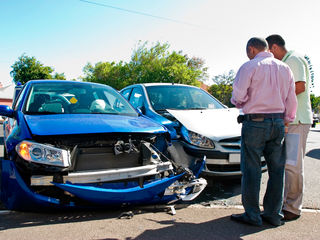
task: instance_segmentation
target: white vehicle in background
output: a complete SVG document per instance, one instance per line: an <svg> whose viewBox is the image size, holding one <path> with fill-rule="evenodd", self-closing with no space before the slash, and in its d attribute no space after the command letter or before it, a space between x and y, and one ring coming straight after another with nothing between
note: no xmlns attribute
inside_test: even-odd
<svg viewBox="0 0 320 240"><path fill-rule="evenodd" d="M187 166L193 165L196 159L206 156L206 166L202 174L210 176L241 176L240 168L241 128L241 124L237 124L237 117L239 114L239 110L234 108L228 108L208 93L197 87L179 84L157 83L148 83L146 84L138 84L129 86L121 90L124 97L136 108L140 110L143 114L167 127L171 135L174 148L171 149L171 156L180 164ZM266 164L263 160L261 164L262 169L266 169Z"/></svg>

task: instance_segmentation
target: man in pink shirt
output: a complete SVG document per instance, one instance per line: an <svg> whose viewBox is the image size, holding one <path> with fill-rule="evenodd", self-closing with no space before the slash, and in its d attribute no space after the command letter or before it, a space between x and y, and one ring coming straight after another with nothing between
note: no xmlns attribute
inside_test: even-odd
<svg viewBox="0 0 320 240"><path fill-rule="evenodd" d="M232 214L231 219L237 221L258 226L262 226L262 219L275 226L279 226L285 223L281 220L283 216L281 212L283 201L284 170L285 164L285 154L283 145L285 129L285 124L294 121L297 105L293 75L289 67L280 61L274 58L272 53L268 52L268 45L265 39L259 38L252 38L248 41L246 49L249 61L242 65L237 74L233 85L233 89L231 101L237 108L242 108L244 115L240 116L239 121L243 123L241 141L242 201L245 211L243 214ZM263 155L267 163L269 177L266 191L263 202L264 212L260 214L259 197L261 177L261 156Z"/></svg>

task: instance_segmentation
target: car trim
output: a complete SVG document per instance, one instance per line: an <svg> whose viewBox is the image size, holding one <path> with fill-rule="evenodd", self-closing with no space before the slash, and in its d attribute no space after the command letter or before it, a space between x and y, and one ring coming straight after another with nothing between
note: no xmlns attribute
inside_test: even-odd
<svg viewBox="0 0 320 240"><path fill-rule="evenodd" d="M165 162L155 165L148 165L139 167L125 168L108 170L96 171L90 171L69 173L67 176L63 176L63 183L70 182L75 184L84 183L93 183L113 181L119 180L136 178L141 177L159 174L159 173L173 169L171 162ZM31 178L31 186L48 186L52 185L53 180L53 176L33 175Z"/></svg>
<svg viewBox="0 0 320 240"><path fill-rule="evenodd" d="M217 177L221 177L236 176L240 176L242 175L241 171L232 171L226 172L212 171L208 170L205 166L205 169L203 170L201 174L204 176L208 176L208 177L212 176ZM267 165L266 165L262 167L261 166L261 171L263 172L267 170Z"/></svg>

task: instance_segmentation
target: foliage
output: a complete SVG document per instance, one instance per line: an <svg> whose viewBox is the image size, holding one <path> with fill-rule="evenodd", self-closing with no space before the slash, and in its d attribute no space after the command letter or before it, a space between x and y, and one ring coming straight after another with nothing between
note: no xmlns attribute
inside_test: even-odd
<svg viewBox="0 0 320 240"><path fill-rule="evenodd" d="M66 78L64 74L65 73L55 73L52 77L52 79L65 80L66 80Z"/></svg>
<svg viewBox="0 0 320 240"><path fill-rule="evenodd" d="M214 76L212 80L214 81L214 84L210 86L209 90L209 93L215 97L224 104L229 107L233 107L232 103L230 101L232 94L232 86L235 76L235 72L232 70L228 71L230 72L220 75Z"/></svg>
<svg viewBox="0 0 320 240"><path fill-rule="evenodd" d="M37 61L35 57L30 57L23 54L18 59L11 67L12 67L12 71L10 73L13 78L14 82L20 82L23 84L30 80L47 79L61 79L65 80L64 72L63 74L56 73L52 76L54 69L50 67L44 65L38 61Z"/></svg>
<svg viewBox="0 0 320 240"><path fill-rule="evenodd" d="M120 61L117 65L115 62L108 63L110 62L99 62L94 66L89 63L85 66L83 70L86 76L82 79L85 81L91 82L95 82L109 85L117 89L121 89L122 87L126 86L128 81L130 78L128 68L129 67L121 62Z"/></svg>
<svg viewBox="0 0 320 240"><path fill-rule="evenodd" d="M207 77L207 68L204 67L204 61L199 58L189 58L188 56L176 51L169 52L169 44L160 44L159 42L149 48L147 46L148 42L142 43L140 42L137 48L134 50L129 63L125 63L121 61L119 63L111 62L98 62L93 66L90 62L84 67L83 71L85 75L82 79L86 81L102 83L113 87L117 89L121 89L125 86L138 83L159 82L179 83L200 86L199 80L205 80Z"/></svg>
<svg viewBox="0 0 320 240"><path fill-rule="evenodd" d="M315 113L320 113L320 96L316 97L314 94L310 94L311 105L312 109Z"/></svg>

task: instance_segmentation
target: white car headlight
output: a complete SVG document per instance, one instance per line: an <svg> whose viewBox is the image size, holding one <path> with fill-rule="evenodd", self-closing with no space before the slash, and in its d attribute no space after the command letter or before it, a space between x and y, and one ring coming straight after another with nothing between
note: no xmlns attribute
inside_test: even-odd
<svg viewBox="0 0 320 240"><path fill-rule="evenodd" d="M70 165L70 156L69 151L62 149L56 148L48 145L36 143L31 141L22 141L16 146L16 150L20 157L27 161L43 164L56 166L63 167L69 167Z"/></svg>
<svg viewBox="0 0 320 240"><path fill-rule="evenodd" d="M186 141L187 141L192 144L203 148L207 148L214 149L215 147L215 146L212 140L206 137L201 135L201 134L196 133L189 130L188 130L183 126L181 129L182 134Z"/></svg>

